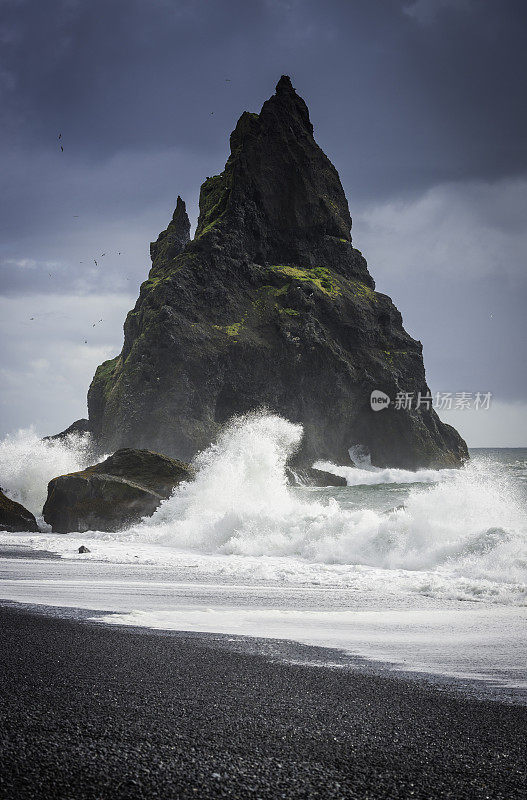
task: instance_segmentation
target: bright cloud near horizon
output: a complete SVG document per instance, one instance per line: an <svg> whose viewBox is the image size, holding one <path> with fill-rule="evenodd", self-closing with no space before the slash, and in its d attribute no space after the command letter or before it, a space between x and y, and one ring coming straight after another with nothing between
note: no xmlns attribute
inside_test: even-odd
<svg viewBox="0 0 527 800"><path fill-rule="evenodd" d="M354 243L366 256L378 290L390 295L402 313L406 329L423 343L428 383L433 392L493 392L491 410L442 412L442 417L461 431L470 446L527 446L527 375L524 363L527 231L527 157L524 146L527 124L524 96L526 14L522 3L509 0L420 0L389 3L300 0L208 3L203 0L94 0L0 1L0 99L4 112L0 156L3 181L0 250L0 435L32 426L41 434L55 433L86 414L86 391L98 363L120 352L125 313L132 307L149 268L149 244L168 223L178 194L182 195L195 225L199 187L206 176L221 172L228 153L228 137L243 109L258 110L284 72L309 105L316 139L338 170L351 207Z"/></svg>

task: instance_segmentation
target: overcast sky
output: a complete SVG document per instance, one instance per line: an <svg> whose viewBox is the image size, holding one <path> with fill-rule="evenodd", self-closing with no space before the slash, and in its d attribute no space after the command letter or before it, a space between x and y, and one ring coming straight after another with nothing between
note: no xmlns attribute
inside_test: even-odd
<svg viewBox="0 0 527 800"><path fill-rule="evenodd" d="M148 245L166 225L181 193L195 225L199 187L205 177L221 171L228 153L228 137L243 109L258 111L284 72L309 105L316 139L338 169L351 206L354 244L365 253L378 289L390 295L402 312L407 330L423 342L428 381L433 391L493 392L492 410L444 414L474 446L527 446L527 390L525 308L527 281L527 105L525 101L527 5L520 0L144 0L0 0L1 213L0 218L0 434L33 424L39 433L55 433L86 413L86 391L97 364L121 350L123 320L149 270Z"/></svg>

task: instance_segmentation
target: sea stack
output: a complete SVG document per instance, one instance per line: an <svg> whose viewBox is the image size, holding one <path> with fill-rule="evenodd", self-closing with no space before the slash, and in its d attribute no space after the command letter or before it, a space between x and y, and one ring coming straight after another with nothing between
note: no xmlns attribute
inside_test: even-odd
<svg viewBox="0 0 527 800"><path fill-rule="evenodd" d="M222 425L233 416L264 407L304 426L304 438L296 463L308 467L318 458L349 465L349 448L360 445L369 452L373 465L411 468L456 466L468 457L465 443L454 428L441 422L432 408L397 409L393 404L380 411L371 410L370 393L378 389L393 399L400 392L428 395L421 345L403 329L401 315L388 296L377 292L363 255L351 245L351 214L337 171L315 141L307 107L286 76L282 76L272 97L263 104L260 114L243 112L230 138L231 153L221 174L207 178L201 187L198 225L192 241L184 202L179 197L172 221L151 246L152 268L124 325L124 345L120 355L98 367L88 393L90 426L101 450L112 451L122 447L149 448L187 461L213 441Z"/></svg>

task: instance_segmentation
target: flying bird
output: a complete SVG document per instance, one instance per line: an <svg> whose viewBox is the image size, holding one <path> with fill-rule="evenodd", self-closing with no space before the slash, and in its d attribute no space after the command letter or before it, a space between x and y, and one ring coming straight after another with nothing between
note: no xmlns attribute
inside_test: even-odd
<svg viewBox="0 0 527 800"><path fill-rule="evenodd" d="M102 253L101 256L102 257L106 255L106 253Z"/></svg>
<svg viewBox="0 0 527 800"><path fill-rule="evenodd" d="M98 265L98 264L97 260L94 259L94 262L97 267Z"/></svg>
<svg viewBox="0 0 527 800"><path fill-rule="evenodd" d="M62 133L59 133L58 137L59 141L62 137Z"/></svg>

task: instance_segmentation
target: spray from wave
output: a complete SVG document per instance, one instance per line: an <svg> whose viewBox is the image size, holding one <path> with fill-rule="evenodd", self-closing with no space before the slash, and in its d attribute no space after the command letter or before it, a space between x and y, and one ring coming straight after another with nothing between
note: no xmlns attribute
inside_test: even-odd
<svg viewBox="0 0 527 800"><path fill-rule="evenodd" d="M53 478L59 475L83 469L93 461L90 435L72 433L62 439L42 440L33 429L26 429L7 436L0 442L0 484L5 494L26 507L36 516L40 515L47 495L47 484Z"/></svg>
<svg viewBox="0 0 527 800"><path fill-rule="evenodd" d="M527 578L527 538L525 516L520 500L504 474L498 474L482 465L471 465L461 470L448 470L444 480L429 487L410 487L404 507L396 509L387 514L368 508L351 510L343 508L333 496L324 501L287 487L285 472L286 461L300 443L302 429L277 416L266 414L252 414L235 421L226 429L217 443L198 457L196 481L179 487L154 515L133 531L134 536L174 548L256 557L293 557L326 564L359 564L389 570L431 570L442 568L464 578L514 584L520 591Z"/></svg>

